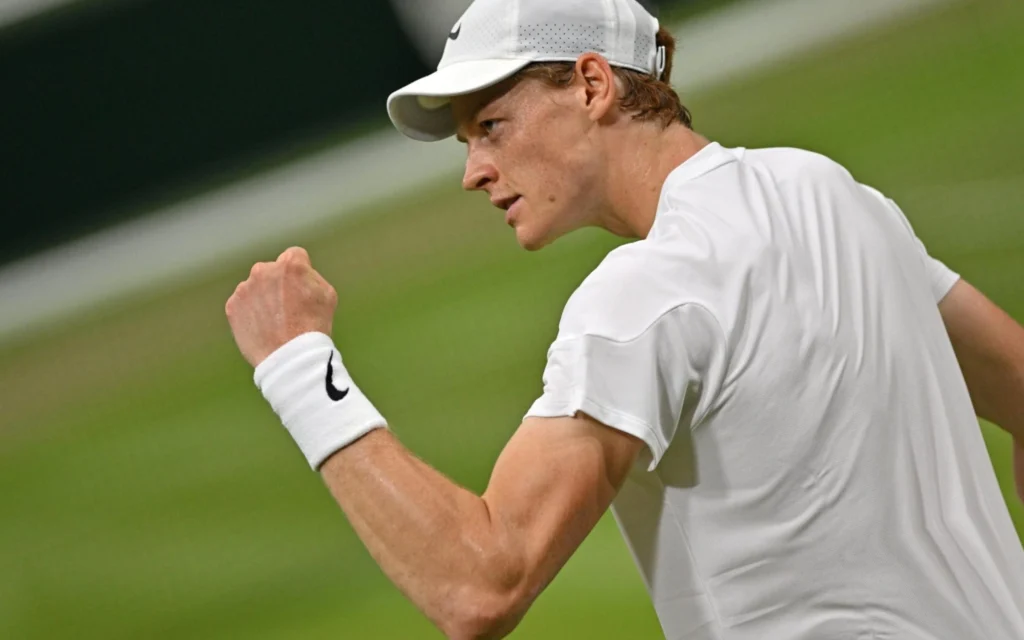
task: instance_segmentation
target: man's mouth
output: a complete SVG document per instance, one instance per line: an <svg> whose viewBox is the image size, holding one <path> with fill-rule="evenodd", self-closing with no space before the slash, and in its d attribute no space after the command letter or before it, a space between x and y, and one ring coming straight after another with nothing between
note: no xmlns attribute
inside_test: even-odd
<svg viewBox="0 0 1024 640"><path fill-rule="evenodd" d="M510 225L514 222L515 213L514 209L521 199L521 195L514 195L509 197L492 199L492 204L501 209L506 211L506 224Z"/></svg>
<svg viewBox="0 0 1024 640"><path fill-rule="evenodd" d="M492 205L496 207L507 211L521 196L517 195L512 195L507 197L497 198L492 198L491 201Z"/></svg>
<svg viewBox="0 0 1024 640"><path fill-rule="evenodd" d="M518 205L521 200L521 196L516 196L507 207L505 221L510 226L514 226L517 210L519 209Z"/></svg>

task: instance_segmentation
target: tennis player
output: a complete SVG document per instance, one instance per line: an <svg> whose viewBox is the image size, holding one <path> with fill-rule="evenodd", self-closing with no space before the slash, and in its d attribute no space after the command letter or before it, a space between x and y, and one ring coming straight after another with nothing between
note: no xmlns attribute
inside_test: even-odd
<svg viewBox="0 0 1024 640"><path fill-rule="evenodd" d="M337 295L298 247L254 268L226 305L238 347L255 369L255 381L387 576L451 638L492 638L509 634L610 505L646 584L667 638L713 640L1018 640L1024 639L1024 557L980 434L976 413L1012 433L1018 483L1024 474L1024 329L939 261L929 257L897 205L826 157L798 149L728 149L693 132L688 113L668 84L674 41L635 0L476 0L451 31L438 71L393 94L387 108L400 131L422 141L456 136L468 145L464 188L486 192L526 249L537 249L578 228L595 225L637 241L613 250L568 300L544 371L543 391L498 460L483 497L459 487L404 448L346 369L330 336Z"/></svg>

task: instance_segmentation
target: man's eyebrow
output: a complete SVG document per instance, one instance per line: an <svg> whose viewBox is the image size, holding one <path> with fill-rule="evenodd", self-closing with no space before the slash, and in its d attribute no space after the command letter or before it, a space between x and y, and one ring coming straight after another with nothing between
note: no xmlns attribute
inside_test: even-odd
<svg viewBox="0 0 1024 640"><path fill-rule="evenodd" d="M481 113L491 105L483 104L475 108L468 119L469 123L475 123L480 116ZM456 139L463 144L467 144L467 137L460 132L457 132Z"/></svg>
<svg viewBox="0 0 1024 640"><path fill-rule="evenodd" d="M495 109L501 107L499 103L504 96L499 96L483 102L475 106L469 115L468 120L471 123L475 123L482 118L486 119L486 116ZM460 143L467 144L467 139L463 134L457 133L456 138Z"/></svg>

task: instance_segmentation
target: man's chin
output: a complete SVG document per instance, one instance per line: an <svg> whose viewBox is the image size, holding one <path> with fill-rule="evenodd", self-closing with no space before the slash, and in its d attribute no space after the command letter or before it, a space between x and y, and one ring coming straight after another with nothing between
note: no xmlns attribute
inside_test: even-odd
<svg viewBox="0 0 1024 640"><path fill-rule="evenodd" d="M520 226L515 229L517 240L521 247L526 250L531 252L539 250L551 242L544 234L533 233L525 226Z"/></svg>
<svg viewBox="0 0 1024 640"><path fill-rule="evenodd" d="M515 231L518 242L522 248L528 251L537 251L551 244L556 240L568 232L564 230L553 229L549 226L540 228L526 224L520 224L515 226Z"/></svg>

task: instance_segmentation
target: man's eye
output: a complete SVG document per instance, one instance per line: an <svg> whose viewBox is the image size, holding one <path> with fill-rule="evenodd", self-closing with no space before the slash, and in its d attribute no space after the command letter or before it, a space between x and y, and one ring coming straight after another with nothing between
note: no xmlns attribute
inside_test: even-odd
<svg viewBox="0 0 1024 640"><path fill-rule="evenodd" d="M485 120L480 122L480 126L486 133L490 134L496 126L497 122L496 120Z"/></svg>

